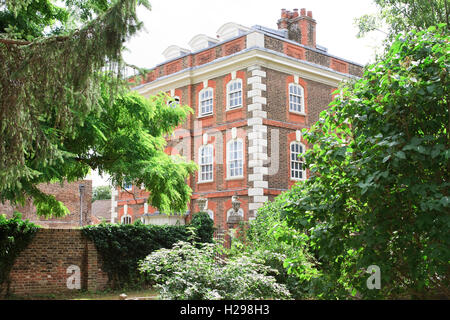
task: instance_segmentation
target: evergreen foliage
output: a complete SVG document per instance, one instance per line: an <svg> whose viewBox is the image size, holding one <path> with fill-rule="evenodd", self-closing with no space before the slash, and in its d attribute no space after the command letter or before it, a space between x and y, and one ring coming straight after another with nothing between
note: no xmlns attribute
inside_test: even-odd
<svg viewBox="0 0 450 320"><path fill-rule="evenodd" d="M97 200L104 200L111 199L111 188L108 186L96 186L98 187L94 187L92 193L92 199L91 201L93 202Z"/></svg>
<svg viewBox="0 0 450 320"><path fill-rule="evenodd" d="M198 238L198 234L206 234L203 226L175 225L144 225L139 221L133 224L107 224L103 223L95 226L87 226L82 228L83 235L93 241L102 259L103 264L102 268L108 275L110 283L114 288L132 286L144 283L144 278L138 273L138 262L156 250L163 248L170 248L179 241L190 241L193 237Z"/></svg>
<svg viewBox="0 0 450 320"><path fill-rule="evenodd" d="M46 33L51 34L61 34L63 30L63 26L67 24L70 16L66 9L56 6L49 0L35 0L25 7L0 7L0 34L10 39L19 39L31 41L35 38L40 37L44 35L44 30L51 29Z"/></svg>
<svg viewBox="0 0 450 320"><path fill-rule="evenodd" d="M206 212L198 212L193 215L190 225L196 229L197 230L198 230L197 234L198 238L197 240L202 243L212 243L213 241L213 237L215 229L214 226L214 222Z"/></svg>
<svg viewBox="0 0 450 320"><path fill-rule="evenodd" d="M4 291L7 296L9 289L9 274L16 258L29 244L35 235L39 227L35 225L27 220L23 221L20 213L16 212L11 219L7 219L5 215L0 215L0 294L3 294Z"/></svg>
<svg viewBox="0 0 450 320"><path fill-rule="evenodd" d="M87 19L95 13L99 16L68 34L34 38L32 42L12 39L0 39L0 63L2 67L0 78L0 180L0 200L23 203L29 195L33 198L39 215L50 216L61 216L67 213L67 209L53 197L42 193L36 186L40 183L79 179L84 177L90 169L109 170L119 169L111 174L119 184L123 179L125 162L112 157L99 159L98 154L94 154L90 160L86 155L92 146L97 148L101 140L106 136L102 129L106 126L97 120L108 118L105 104L114 104L114 96L124 94L121 71L124 65L121 56L124 42L143 26L136 16L137 0L104 1L100 0L82 1L67 1L72 4L69 9L80 4L78 15ZM154 186L152 190L153 204L168 212L169 203L173 202L175 211L185 208L190 190L181 184L193 167L184 170L181 164L174 180L164 176L160 169L170 172L176 160L165 158L157 150L163 147L160 138L151 139L145 134L146 151L153 145L152 154L141 154L134 163L140 165L134 171L127 168L126 174L138 171L140 180L146 180L148 186ZM173 128L186 112L182 107L169 115L170 119L161 122L161 113L144 108L149 122L142 124L153 135L168 133L168 127ZM10 12L18 15L22 10L33 8L34 1L7 2ZM161 165L156 170L149 171L150 164ZM116 156L122 160L127 155L109 154L107 156ZM135 109L143 101L136 98ZM168 179L168 186L163 186L162 179ZM86 133L96 133L84 140ZM174 189L166 195L158 193ZM149 7L145 0L137 1ZM103 139L104 145L113 142ZM107 81L104 73L109 70ZM135 147L135 154L141 148ZM122 138L126 135L122 129ZM113 5L106 10L108 4Z"/></svg>
<svg viewBox="0 0 450 320"><path fill-rule="evenodd" d="M184 226L165 226L145 225L138 223L129 225L113 224L102 224L94 226L87 226L82 229L83 234L89 239L93 241L102 259L102 268L108 275L109 280L113 288L136 285L140 280L137 271L137 262L144 257L154 251L161 248L169 248L175 243L180 240L187 240L189 234Z"/></svg>

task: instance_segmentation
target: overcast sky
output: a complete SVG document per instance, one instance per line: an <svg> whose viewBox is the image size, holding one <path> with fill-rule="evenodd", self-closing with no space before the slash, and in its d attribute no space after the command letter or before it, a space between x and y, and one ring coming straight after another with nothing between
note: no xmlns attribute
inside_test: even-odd
<svg viewBox="0 0 450 320"><path fill-rule="evenodd" d="M188 1L176 0L150 0L153 10L139 9L139 17L144 23L146 31L142 31L127 43L129 50L125 55L127 62L143 67L151 68L165 60L161 53L170 45L176 45L189 49L188 43L196 34L205 34L215 38L217 30L224 24L228 22L234 22L249 27L256 25L277 29L277 21L280 17L282 8L289 10L305 8L313 13L313 17L317 23L317 44L328 48L328 53L362 64L369 62L373 56L373 47L380 45L380 37L375 34L365 39L356 39L357 30L353 23L354 19L364 14L376 12L376 8L372 0L282 0L278 1L260 0L192 0Z"/></svg>
<svg viewBox="0 0 450 320"><path fill-rule="evenodd" d="M357 29L354 25L354 19L363 15L376 12L376 7L371 0L281 0L277 1L261 0L192 0L188 1L178 0L150 0L152 7L151 11L141 8L138 12L140 20L144 22L145 29L126 43L128 50L124 55L127 62L141 67L151 68L164 61L162 53L169 45L176 45L189 49L188 43L196 34L205 34L215 38L217 30L227 22L234 22L249 27L256 25L277 29L277 22L281 15L282 8L292 11L296 8L304 8L308 11L312 11L313 17L317 21L316 38L317 44L327 48L329 53L364 65L373 61L375 48L380 47L383 35L375 32L363 39L356 39ZM108 184L94 173L91 177L94 186Z"/></svg>

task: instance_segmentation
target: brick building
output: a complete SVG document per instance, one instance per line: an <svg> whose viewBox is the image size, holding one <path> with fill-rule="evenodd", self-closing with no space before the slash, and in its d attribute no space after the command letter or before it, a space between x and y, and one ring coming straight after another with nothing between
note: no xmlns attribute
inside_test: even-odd
<svg viewBox="0 0 450 320"><path fill-rule="evenodd" d="M71 213L64 217L58 218L50 218L40 217L36 215L36 209L31 199L27 201L23 206L12 206L8 203L0 204L0 214L6 214L7 217L11 218L15 210L22 213L22 218L30 221L45 228L52 228L65 229L74 228L84 225L92 224L92 208L91 204L92 194L92 180L79 180L81 181L58 183L42 183L37 186L43 192L55 196L56 200L61 201Z"/></svg>
<svg viewBox="0 0 450 320"><path fill-rule="evenodd" d="M362 65L328 54L327 49L316 44L316 23L310 11L296 9L292 12L282 9L277 30L260 26L247 27L233 23L226 23L217 32L217 38L198 34L189 43L191 50L172 45L162 53L167 60L155 67L143 81L133 89L147 97L162 91L172 96L181 104L190 106L194 111L168 140L166 152L173 155L178 154L199 164L199 171L187 181L193 191L188 213L171 218L173 223L181 222L191 213L199 211L199 198L207 199L206 207L218 228L227 229L229 216L232 211L232 196L237 195L241 204L239 213L245 221L254 218L258 208L308 175L302 166L302 160L298 156L308 147L299 130L309 127L318 120L319 113L326 108L332 99L332 93L341 81L362 76ZM145 204L149 194L138 186L128 185L126 191L120 188L112 195L112 221L126 223L141 219L151 223L157 220L169 222L168 218Z"/></svg>

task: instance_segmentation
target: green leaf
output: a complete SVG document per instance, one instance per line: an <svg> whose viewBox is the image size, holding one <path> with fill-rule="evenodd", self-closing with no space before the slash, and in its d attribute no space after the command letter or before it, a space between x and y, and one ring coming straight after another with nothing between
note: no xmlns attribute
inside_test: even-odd
<svg viewBox="0 0 450 320"><path fill-rule="evenodd" d="M399 151L395 153L395 156L401 159L406 159L405 153L403 151Z"/></svg>

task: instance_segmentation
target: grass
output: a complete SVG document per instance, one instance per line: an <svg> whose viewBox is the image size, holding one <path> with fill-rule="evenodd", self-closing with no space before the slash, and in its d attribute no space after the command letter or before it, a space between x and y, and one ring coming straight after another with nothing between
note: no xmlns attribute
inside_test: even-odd
<svg viewBox="0 0 450 320"><path fill-rule="evenodd" d="M40 295L18 296L11 296L5 299L10 300L120 300L120 294L125 293L129 299L141 297L149 298L153 300L158 300L158 292L153 289L145 289L143 290L132 290L128 291L124 290L118 291L110 291L112 290L104 291L91 292L87 291L76 291L72 293L50 294Z"/></svg>

